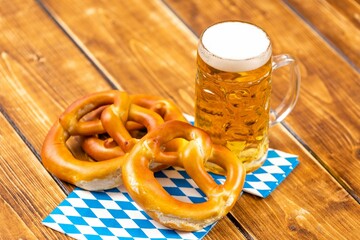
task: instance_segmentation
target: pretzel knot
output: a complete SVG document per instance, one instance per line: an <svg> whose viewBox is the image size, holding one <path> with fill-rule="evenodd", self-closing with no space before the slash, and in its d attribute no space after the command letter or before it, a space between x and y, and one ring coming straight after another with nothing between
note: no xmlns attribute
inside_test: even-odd
<svg viewBox="0 0 360 240"><path fill-rule="evenodd" d="M45 139L41 153L43 165L58 178L87 190L101 190L116 187L122 183L121 174L121 168L125 159L131 150L143 136L166 121L175 119L185 121L179 109L170 101L159 97L144 95L136 95L130 96L124 92L113 90L88 95L77 100L68 107L54 124ZM182 141L174 141L166 147L175 150L181 147ZM153 164L151 168L156 169L165 166Z"/></svg>
<svg viewBox="0 0 360 240"><path fill-rule="evenodd" d="M246 173L243 166L229 150L219 145L212 144L210 138L205 132L186 123L178 121L168 121L163 124L158 126L141 139L130 152L123 164L122 172L123 178L123 182L133 200L140 206L154 219L166 226L175 229L190 231L198 230L210 224L226 215L234 205L238 198L243 186ZM172 197L160 184L155 178L153 173L148 167L155 162L184 168L189 175L208 198L206 202L194 204L180 201ZM226 182L222 185L216 184L211 176L206 171L205 166L208 161L220 166L226 171ZM179 138L185 139L187 143L175 153L163 151L163 147L170 141Z"/></svg>

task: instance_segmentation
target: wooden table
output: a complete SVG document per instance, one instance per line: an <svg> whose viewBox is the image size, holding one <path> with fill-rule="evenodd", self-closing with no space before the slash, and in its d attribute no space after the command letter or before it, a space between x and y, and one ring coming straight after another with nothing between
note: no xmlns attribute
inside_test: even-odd
<svg viewBox="0 0 360 240"><path fill-rule="evenodd" d="M81 96L94 92L116 88L132 93L149 93L173 99L185 113L193 114L195 63L196 47L199 35L206 26L221 20L234 19L249 21L261 26L269 33L274 45L274 54L290 53L299 59L302 78L301 95L296 107L286 120L271 129L270 139L272 148L299 155L300 164L282 184L265 200L245 193L230 213L214 227L204 239L358 239L360 235L360 6L359 0L319 0L249 1L157 0L109 1L89 0L85 1L55 0L0 0L0 9L0 228L0 239L66 239L67 237L42 225L41 221L63 200L73 187L54 178L43 168L39 153L44 139L51 125L68 105ZM274 99L279 95L274 90Z"/></svg>

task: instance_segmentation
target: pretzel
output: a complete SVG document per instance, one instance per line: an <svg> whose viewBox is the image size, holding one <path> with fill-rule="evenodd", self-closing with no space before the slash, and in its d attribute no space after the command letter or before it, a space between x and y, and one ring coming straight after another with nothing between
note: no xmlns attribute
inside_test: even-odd
<svg viewBox="0 0 360 240"><path fill-rule="evenodd" d="M175 103L167 99L164 99L158 96L153 96L147 95L140 94L136 95L132 95L132 102L137 105L141 106L156 112L157 113L164 119L164 121L176 120L180 120L186 122L186 120L181 111L179 111L177 105L176 107Z"/></svg>
<svg viewBox="0 0 360 240"><path fill-rule="evenodd" d="M141 106L134 103L131 96L124 92L114 90L92 94L84 97L77 100L68 107L54 124L45 139L41 153L43 164L50 172L60 179L85 189L90 190L100 190L112 188L121 184L121 166L128 153L139 140L138 138L131 134L131 131L138 130L144 128L149 131L164 122L163 117L159 114L151 109L152 105L145 105ZM184 117L178 117L180 112L173 103L169 103L160 111L166 113L167 118L177 118L182 121ZM157 165L152 165L154 170L160 169L164 165ZM148 97L142 94L142 97L135 97L137 102L142 102L141 98ZM76 137L76 146L72 146L69 142ZM106 139L99 138L100 135L107 135ZM87 154L74 154L82 151ZM78 155L86 155L86 157L78 157ZM177 145L171 149L181 147ZM148 96L153 101L154 97ZM160 101L168 102L165 99ZM77 148L82 147L81 151Z"/></svg>
<svg viewBox="0 0 360 240"><path fill-rule="evenodd" d="M105 92L94 94L78 100L65 111L60 118L63 127L67 129L74 134L83 134L87 135L107 132L118 140L121 146L120 148L113 144L111 146L102 140L93 137L83 142L82 147L90 156L99 161L104 160L123 155L124 151L127 152L136 142L135 138L136 134L131 135L132 132L146 128L148 132L155 126L161 124L163 121L174 120L186 121L181 112L172 101L161 98L162 97L141 94L128 96L126 93L114 90ZM119 121L113 120L119 117L117 113L121 113L123 108L128 108L131 106L135 106L129 110L136 110L135 114L129 112L130 116L123 113L122 120L127 119L125 126ZM183 143L177 140L167 145L168 148L176 149ZM111 103L112 98L114 105L107 108L99 114L99 109L104 109L98 105ZM146 126L138 123L142 120L147 122ZM85 116L87 121L78 121ZM88 109L92 111L88 113L82 109ZM97 118L100 114L102 122ZM158 113L162 119L157 115L152 112ZM69 127L74 124L76 127ZM76 114L80 112L83 114Z"/></svg>
<svg viewBox="0 0 360 240"><path fill-rule="evenodd" d="M155 220L170 228L185 231L193 231L201 229L218 220L228 213L237 200L244 184L245 170L241 162L237 160L236 156L223 146L212 144L209 136L202 130L187 123L176 121L168 121L163 124L158 126L141 139L130 152L128 156L124 161L122 170L123 182L128 192L134 201L141 207ZM208 198L206 202L194 204L180 201L174 198L166 192L162 186L156 180L153 173L148 166L155 162L185 168L186 171ZM219 165L226 171L226 182L222 185L216 184L213 179L207 172L204 165L209 162ZM184 138L188 143L180 149L176 153L163 151L163 146L172 140L179 138Z"/></svg>
<svg viewBox="0 0 360 240"><path fill-rule="evenodd" d="M96 190L109 189L117 186L122 183L121 174L121 167L126 156L126 154L121 156L104 161L89 161L76 158L66 145L67 140L72 136L62 127L58 121L52 126L52 127L45 139L41 153L42 162L46 169L60 179L87 190Z"/></svg>

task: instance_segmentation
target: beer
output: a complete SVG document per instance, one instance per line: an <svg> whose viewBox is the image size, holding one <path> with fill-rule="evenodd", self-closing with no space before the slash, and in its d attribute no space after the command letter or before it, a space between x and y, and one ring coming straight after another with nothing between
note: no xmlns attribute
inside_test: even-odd
<svg viewBox="0 0 360 240"><path fill-rule="evenodd" d="M209 133L214 143L223 145L230 149L245 165L249 173L262 165L266 158L269 142L268 138L270 103L272 62L270 40L264 31L253 25L241 22L225 22L209 27L202 35L198 48L196 82L195 91L196 95L195 126L202 128Z"/></svg>

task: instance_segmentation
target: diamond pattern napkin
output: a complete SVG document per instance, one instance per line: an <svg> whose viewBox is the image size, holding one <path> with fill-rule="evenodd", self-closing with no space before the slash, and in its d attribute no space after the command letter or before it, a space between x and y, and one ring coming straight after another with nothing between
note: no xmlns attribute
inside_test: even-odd
<svg viewBox="0 0 360 240"><path fill-rule="evenodd" d="M245 181L244 187L243 191L257 196L265 198L282 182L299 163L298 159L296 155L290 154L277 150L269 149L268 153L267 158L262 167L251 173L247 174Z"/></svg>
<svg viewBox="0 0 360 240"><path fill-rule="evenodd" d="M77 188L46 217L42 222L45 225L76 239L154 239L158 240L173 239L202 239L210 230L215 224L196 232L182 232L169 229L151 219L131 198L124 187L120 187L105 191L93 192L87 191ZM270 149L268 153L267 159L262 167L254 172L247 175L246 178L243 191L261 197L266 197L282 182L299 163L297 156L276 150ZM155 173L155 176L165 189L176 198L183 201L196 203L206 201L204 195L194 182L183 169L175 168L171 168ZM222 176L212 174L213 178L221 185L226 179Z"/></svg>

